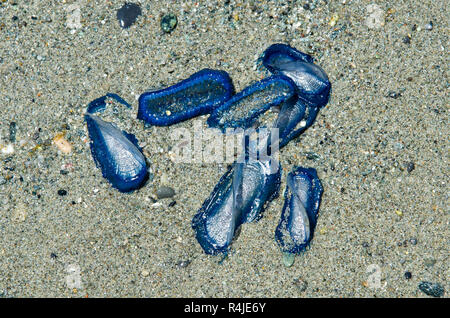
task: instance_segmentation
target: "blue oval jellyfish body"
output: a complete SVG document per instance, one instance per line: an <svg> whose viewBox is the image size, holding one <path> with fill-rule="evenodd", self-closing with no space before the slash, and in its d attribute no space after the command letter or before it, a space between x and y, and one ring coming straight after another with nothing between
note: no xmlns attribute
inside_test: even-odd
<svg viewBox="0 0 450 318"><path fill-rule="evenodd" d="M281 218L275 232L275 238L282 251L297 254L304 250L311 240L313 236L315 227L317 222L318 214L323 188L317 174L316 170L312 168L297 167L294 171L288 174L287 179L287 185L284 196L285 200L281 215Z"/></svg>
<svg viewBox="0 0 450 318"><path fill-rule="evenodd" d="M150 124L160 126L167 126L201 115L207 114L231 98L234 92L234 88L230 77L227 72L217 70L203 69L184 80L172 86L159 90L143 93L139 99L139 106L137 118L145 121Z"/></svg>
<svg viewBox="0 0 450 318"><path fill-rule="evenodd" d="M106 106L106 98L109 97L113 98L125 105L131 107L131 106L115 94L109 94L91 102L88 107L85 115L89 136L91 140L90 147L92 155L96 164L101 170L104 177L116 188L122 192L127 192L135 190L144 184L148 177L147 165L146 160L139 147L137 140L134 135L129 134L121 130L111 123L105 121L92 113L102 111Z"/></svg>
<svg viewBox="0 0 450 318"><path fill-rule="evenodd" d="M243 90L235 95L229 100L214 110L208 119L207 122L210 127L218 128L225 132L226 128L239 128L246 129L252 127L260 115L264 113L272 107L282 104L295 97L295 84L289 78L282 76L272 76L247 87Z"/></svg>

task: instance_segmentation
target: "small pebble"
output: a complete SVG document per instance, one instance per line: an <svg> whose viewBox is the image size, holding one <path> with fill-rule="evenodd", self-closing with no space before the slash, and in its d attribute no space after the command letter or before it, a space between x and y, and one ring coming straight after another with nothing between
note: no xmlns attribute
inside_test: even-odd
<svg viewBox="0 0 450 318"><path fill-rule="evenodd" d="M67 195L67 191L63 189L61 189L57 191L58 195L63 196Z"/></svg>
<svg viewBox="0 0 450 318"><path fill-rule="evenodd" d="M415 165L414 162L408 162L406 166L408 173L410 173L415 169Z"/></svg>
<svg viewBox="0 0 450 318"><path fill-rule="evenodd" d="M404 275L406 279L411 279L412 277L412 276L411 272L407 271L407 273L406 271Z"/></svg>
<svg viewBox="0 0 450 318"><path fill-rule="evenodd" d="M146 277L149 276L149 271L145 270L144 269L141 273L142 277Z"/></svg>
<svg viewBox="0 0 450 318"><path fill-rule="evenodd" d="M303 292L307 290L308 285L307 281L306 281L301 278L299 278L294 280L294 284L297 288L299 292Z"/></svg>
<svg viewBox="0 0 450 318"><path fill-rule="evenodd" d="M412 245L416 245L417 243L417 239L416 238L412 238L411 237L410 242Z"/></svg>
<svg viewBox="0 0 450 318"><path fill-rule="evenodd" d="M427 258L429 259L425 259L424 264L426 267L430 267L434 266L434 265L436 262L436 260L431 258Z"/></svg>
<svg viewBox="0 0 450 318"><path fill-rule="evenodd" d="M445 291L443 287L439 284L437 283L433 283L425 281L422 281L418 286L421 291L426 294L430 296L436 297L440 297L444 295Z"/></svg>
<svg viewBox="0 0 450 318"><path fill-rule="evenodd" d="M168 206L168 207L172 207L176 205L176 201L173 201L169 203Z"/></svg>
<svg viewBox="0 0 450 318"><path fill-rule="evenodd" d="M182 260L184 261L179 261L177 264L178 267L182 268L186 268L191 262L190 260Z"/></svg>
<svg viewBox="0 0 450 318"><path fill-rule="evenodd" d="M57 257L58 256L54 253L51 253L50 256L52 259L56 259Z"/></svg>
<svg viewBox="0 0 450 318"><path fill-rule="evenodd" d="M173 197L175 194L175 192L173 188L165 186L162 186L158 188L156 194L158 199L169 198Z"/></svg>
<svg viewBox="0 0 450 318"><path fill-rule="evenodd" d="M9 131L9 141L13 143L14 142L16 141L16 126L17 126L15 122L10 122Z"/></svg>
<svg viewBox="0 0 450 318"><path fill-rule="evenodd" d="M405 44L410 44L411 42L411 38L409 36L405 36L404 38L403 36L402 42Z"/></svg>
<svg viewBox="0 0 450 318"><path fill-rule="evenodd" d="M429 23L425 25L425 29L428 30L432 30L433 28L433 23L431 20Z"/></svg>
<svg viewBox="0 0 450 318"><path fill-rule="evenodd" d="M138 16L142 14L142 12L140 6L136 4L132 3L125 3L117 12L116 16L119 23L122 28L128 28L133 24L134 24L138 17Z"/></svg>
<svg viewBox="0 0 450 318"><path fill-rule="evenodd" d="M396 99L402 96L401 93L397 92L390 91L388 94L388 97Z"/></svg>
<svg viewBox="0 0 450 318"><path fill-rule="evenodd" d="M295 254L289 253L290 252L286 252L284 253L283 254L282 260L283 264L287 267L291 267L294 263L295 259Z"/></svg>
<svg viewBox="0 0 450 318"><path fill-rule="evenodd" d="M165 33L169 33L173 31L175 28L177 24L177 19L176 15L172 14L166 14L168 15L164 15L161 19L161 28Z"/></svg>

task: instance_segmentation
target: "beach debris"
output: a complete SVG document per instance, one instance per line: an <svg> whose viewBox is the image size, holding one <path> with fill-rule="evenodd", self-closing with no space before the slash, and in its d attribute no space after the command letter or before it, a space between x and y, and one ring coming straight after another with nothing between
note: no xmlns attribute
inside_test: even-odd
<svg viewBox="0 0 450 318"><path fill-rule="evenodd" d="M284 196L285 200L281 215L281 218L275 232L275 238L282 251L297 254L303 251L309 244L314 234L315 227L317 222L318 214L323 188L314 168L309 168L297 167L287 175L287 185Z"/></svg>
<svg viewBox="0 0 450 318"><path fill-rule="evenodd" d="M61 133L57 133L55 137L53 138L53 142L60 151L66 154L67 154L71 153L72 149L72 145L64 138L65 134L64 132L59 132Z"/></svg>
<svg viewBox="0 0 450 318"><path fill-rule="evenodd" d="M368 4L366 8L368 15L366 18L365 23L369 29L379 29L385 25L385 14L382 8L377 4Z"/></svg>
<svg viewBox="0 0 450 318"><path fill-rule="evenodd" d="M426 281L422 281L419 285L418 288L424 293L430 296L437 297L442 297L445 293L445 291L443 287L438 283L434 283Z"/></svg>
<svg viewBox="0 0 450 318"><path fill-rule="evenodd" d="M123 28L128 28L133 24L135 23L138 17L138 16L142 14L142 11L139 5L134 3L125 3L121 8L117 10L117 14L116 16L120 26Z"/></svg>
<svg viewBox="0 0 450 318"><path fill-rule="evenodd" d="M184 80L174 85L164 89L144 93L139 98L139 108L137 118L145 121L150 124L160 126L168 126L201 115L209 113L229 99L235 91L230 77L226 72L208 69L203 69Z"/></svg>
<svg viewBox="0 0 450 318"><path fill-rule="evenodd" d="M101 119L92 113L102 111L106 106L106 98L111 97L128 107L132 107L116 94L108 94L100 98L96 99L89 104L85 116L90 139L91 139L90 146L92 155L96 164L102 171L103 176L116 188L122 192L129 192L135 190L144 184L148 177L147 165L146 160L139 146L135 136L119 129L114 125Z"/></svg>
<svg viewBox="0 0 450 318"><path fill-rule="evenodd" d="M171 13L164 15L161 19L160 25L162 30L166 33L170 33L171 32L176 28L177 24L177 19L176 15L175 15Z"/></svg>
<svg viewBox="0 0 450 318"><path fill-rule="evenodd" d="M0 145L0 147L2 154L9 155L13 154L15 151L13 144L8 144L5 146Z"/></svg>

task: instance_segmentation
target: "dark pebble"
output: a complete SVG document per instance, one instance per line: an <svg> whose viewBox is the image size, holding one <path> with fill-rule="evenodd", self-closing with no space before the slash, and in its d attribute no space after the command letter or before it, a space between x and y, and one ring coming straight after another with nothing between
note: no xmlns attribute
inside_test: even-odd
<svg viewBox="0 0 450 318"><path fill-rule="evenodd" d="M425 281L422 281L418 286L421 291L426 294L430 296L436 297L440 297L444 295L445 291L443 287L439 284L437 283L433 283Z"/></svg>
<svg viewBox="0 0 450 318"><path fill-rule="evenodd" d="M125 3L117 12L117 20L119 21L119 25L123 28L127 28L134 24L137 19L138 16L142 14L142 12L140 6L136 4L132 3Z"/></svg>
<svg viewBox="0 0 450 318"><path fill-rule="evenodd" d="M403 43L406 44L410 44L411 42L411 38L409 36L405 36L402 40Z"/></svg>
<svg viewBox="0 0 450 318"><path fill-rule="evenodd" d="M416 238L412 238L411 237L410 242L412 245L416 245L417 243L417 239Z"/></svg>
<svg viewBox="0 0 450 318"><path fill-rule="evenodd" d="M175 194L175 192L173 188L164 186L162 186L158 188L156 194L158 199L169 198L173 197Z"/></svg>
<svg viewBox="0 0 450 318"><path fill-rule="evenodd" d="M62 169L60 171L61 176L62 175L66 175L70 172L69 171Z"/></svg>
<svg viewBox="0 0 450 318"><path fill-rule="evenodd" d="M52 259L56 259L58 257L55 253L51 253L50 256Z"/></svg>
<svg viewBox="0 0 450 318"><path fill-rule="evenodd" d="M17 16L13 16L12 19L13 21L17 21L18 19L18 17Z"/></svg>
<svg viewBox="0 0 450 318"><path fill-rule="evenodd" d="M369 247L369 243L365 242L363 242L362 245L364 248L368 248Z"/></svg>
<svg viewBox="0 0 450 318"><path fill-rule="evenodd" d="M315 161L320 159L321 158L319 154L312 152L309 152L305 153L307 159L309 160L313 160Z"/></svg>
<svg viewBox="0 0 450 318"><path fill-rule="evenodd" d="M429 23L425 25L425 29L428 30L432 30L433 28L433 23L431 20Z"/></svg>
<svg viewBox="0 0 450 318"><path fill-rule="evenodd" d="M58 195L63 196L67 195L67 191L63 189L61 189L57 191Z"/></svg>
<svg viewBox="0 0 450 318"><path fill-rule="evenodd" d="M396 99L402 96L401 93L397 92L390 91L388 94L388 97Z"/></svg>
<svg viewBox="0 0 450 318"><path fill-rule="evenodd" d="M165 33L169 33L173 31L175 28L177 24L177 19L176 15L172 14L166 14L168 15L164 15L161 19L161 28Z"/></svg>
<svg viewBox="0 0 450 318"><path fill-rule="evenodd" d="M169 203L168 207L172 207L176 205L176 201L173 201Z"/></svg>
<svg viewBox="0 0 450 318"><path fill-rule="evenodd" d="M405 272L404 277L407 279L411 279L412 277L412 273L408 271L409 272Z"/></svg>
<svg viewBox="0 0 450 318"><path fill-rule="evenodd" d="M415 169L415 165L414 162L408 162L406 166L408 173L410 173Z"/></svg>
<svg viewBox="0 0 450 318"><path fill-rule="evenodd" d="M10 122L9 131L9 138L10 142L15 142L16 140L16 130L17 130L16 128L17 126L15 122Z"/></svg>

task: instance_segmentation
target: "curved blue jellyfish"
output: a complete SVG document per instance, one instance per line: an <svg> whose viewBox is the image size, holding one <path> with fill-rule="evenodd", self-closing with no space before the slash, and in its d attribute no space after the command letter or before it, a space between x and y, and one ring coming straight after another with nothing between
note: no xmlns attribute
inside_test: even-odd
<svg viewBox="0 0 450 318"><path fill-rule="evenodd" d="M163 89L144 93L139 98L139 106L137 118L153 125L162 126L167 126L201 115L207 114L231 98L234 92L234 87L228 73L222 71L207 69L203 69L184 80L172 86Z"/></svg>
<svg viewBox="0 0 450 318"><path fill-rule="evenodd" d="M290 172L287 177L287 185L284 196L285 200L281 215L281 218L275 232L275 238L282 251L297 254L303 251L309 243L313 237L315 227L317 222L318 214L323 188L317 174L316 170L312 168L297 167L294 171Z"/></svg>
<svg viewBox="0 0 450 318"><path fill-rule="evenodd" d="M116 188L122 192L127 192L135 190L144 184L148 177L147 165L146 160L138 146L138 142L135 136L121 130L114 125L101 119L92 113L102 111L106 106L106 98L110 97L129 107L132 107L116 94L108 94L93 101L89 104L85 115L89 136L91 140L90 147L92 155L96 164L101 170L104 177Z"/></svg>
<svg viewBox="0 0 450 318"><path fill-rule="evenodd" d="M196 233L196 238L206 253L211 254L226 253L238 228L244 223L252 222L257 220L261 217L267 203L278 197L280 184L281 172L281 168L278 162L274 160L269 156L262 160L251 158L247 158L243 159L234 163L221 178L209 197L204 203L193 219L192 226Z"/></svg>
<svg viewBox="0 0 450 318"><path fill-rule="evenodd" d="M233 96L232 98L214 110L213 111L207 121L209 127L220 128L224 133L227 128L241 128L246 129L252 127L258 118L270 108L282 104L291 100L296 99L295 86L294 82L284 76L272 76L247 87L242 91Z"/></svg>

